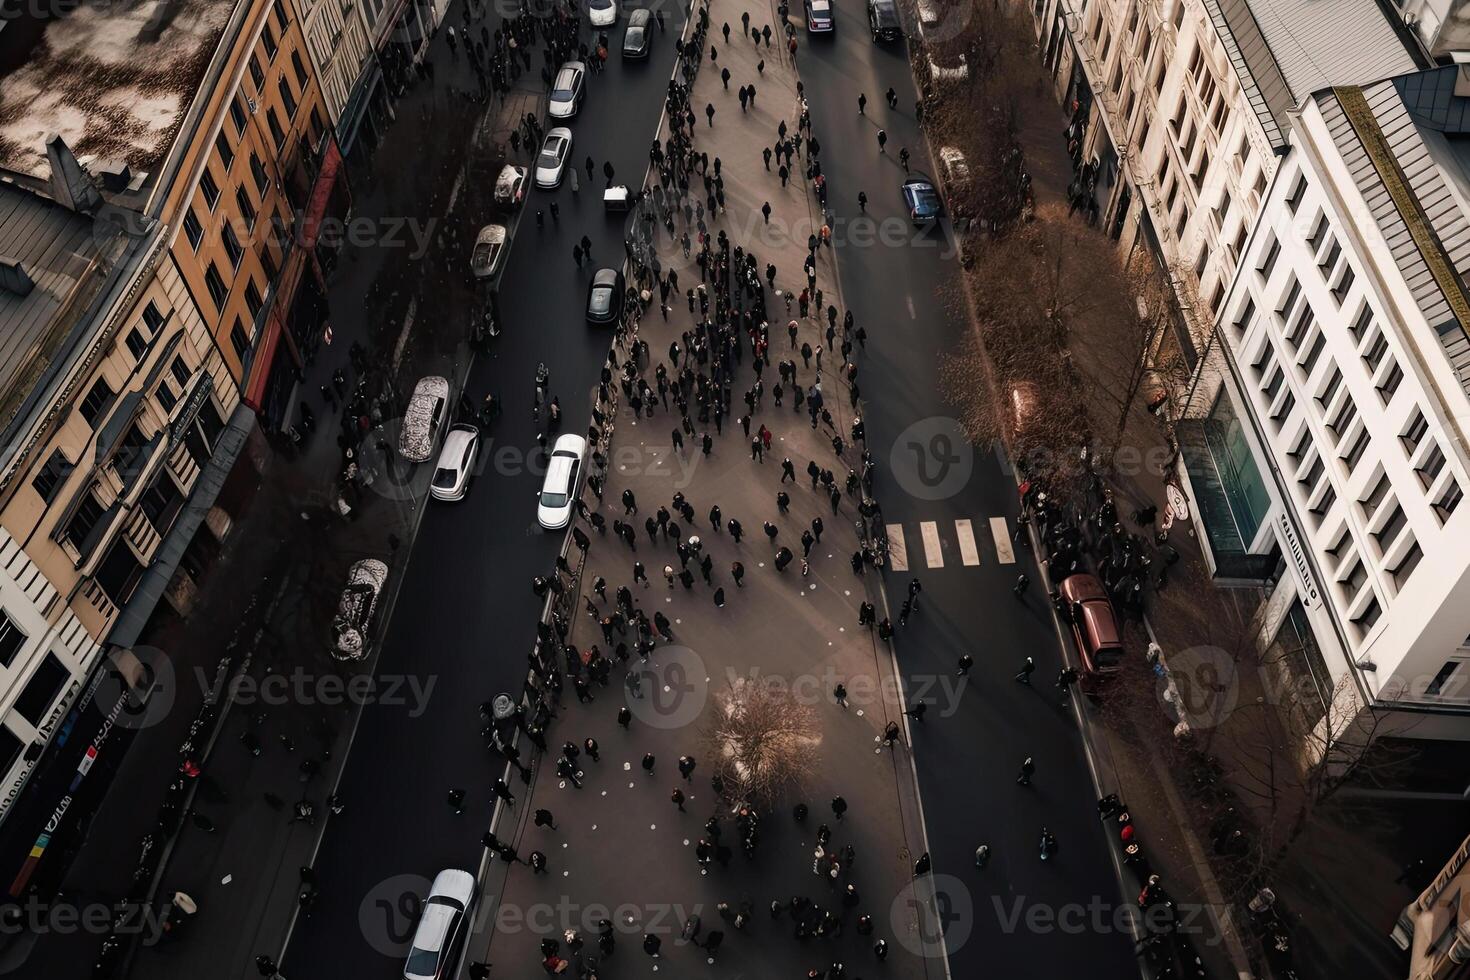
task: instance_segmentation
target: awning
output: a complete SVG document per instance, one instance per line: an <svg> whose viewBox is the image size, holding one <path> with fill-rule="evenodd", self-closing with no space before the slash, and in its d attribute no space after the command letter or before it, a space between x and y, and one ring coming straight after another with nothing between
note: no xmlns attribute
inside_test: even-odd
<svg viewBox="0 0 1470 980"><path fill-rule="evenodd" d="M335 139L328 137L317 176L311 191L306 211L298 227L298 243L309 249L314 248L318 240L321 224L337 180L343 160L340 149Z"/></svg>
<svg viewBox="0 0 1470 980"><path fill-rule="evenodd" d="M161 543L137 588L108 635L107 643L123 647L132 647L162 597L195 533L214 504L255 423L255 410L241 402L220 435L211 458L196 480L193 491L168 534Z"/></svg>

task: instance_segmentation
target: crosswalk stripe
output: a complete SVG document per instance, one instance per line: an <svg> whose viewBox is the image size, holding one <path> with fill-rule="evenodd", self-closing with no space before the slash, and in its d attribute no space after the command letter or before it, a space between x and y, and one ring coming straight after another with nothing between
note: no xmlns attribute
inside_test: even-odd
<svg viewBox="0 0 1470 980"><path fill-rule="evenodd" d="M906 552L905 539L902 524L887 524L886 529L888 541L889 562L890 568L894 571L909 571Z"/></svg>
<svg viewBox="0 0 1470 980"><path fill-rule="evenodd" d="M922 539L928 568L938 568L943 566L943 559L942 546L940 541L937 522L931 521L920 522Z"/></svg>
<svg viewBox="0 0 1470 980"><path fill-rule="evenodd" d="M1002 517L992 517L989 522L996 546L998 561L1002 564L1008 564L1015 563L1015 557L1007 524L1006 519Z"/></svg>
<svg viewBox="0 0 1470 980"><path fill-rule="evenodd" d="M980 564L980 558L972 526L972 522L968 519L955 520L956 531L959 541L959 546L963 565L972 566Z"/></svg>

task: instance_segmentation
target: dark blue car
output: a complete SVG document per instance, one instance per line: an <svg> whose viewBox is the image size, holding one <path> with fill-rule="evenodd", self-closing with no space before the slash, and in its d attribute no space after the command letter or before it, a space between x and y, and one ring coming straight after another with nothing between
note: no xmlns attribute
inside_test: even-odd
<svg viewBox="0 0 1470 980"><path fill-rule="evenodd" d="M938 192L933 183L927 176L916 173L905 180L902 186L902 194L911 219L917 225L935 220L942 211L942 202Z"/></svg>

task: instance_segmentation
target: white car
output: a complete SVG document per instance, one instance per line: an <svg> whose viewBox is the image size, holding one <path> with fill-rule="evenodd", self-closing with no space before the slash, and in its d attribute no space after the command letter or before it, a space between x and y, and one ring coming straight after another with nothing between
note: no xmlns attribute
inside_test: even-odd
<svg viewBox="0 0 1470 980"><path fill-rule="evenodd" d="M548 131L535 164L535 183L538 188L553 189L559 186L562 181L567 161L571 153L572 135L570 129L563 127L555 127Z"/></svg>
<svg viewBox="0 0 1470 980"><path fill-rule="evenodd" d="M584 94L585 76L585 65L580 61L571 61L562 66L556 74L550 95L548 107L548 116L555 118L569 118L577 114Z"/></svg>
<svg viewBox="0 0 1470 980"><path fill-rule="evenodd" d="M508 229L504 225L491 224L482 228L478 234L472 251L471 262L471 272L476 279L486 279L494 276L504 255Z"/></svg>
<svg viewBox="0 0 1470 980"><path fill-rule="evenodd" d="M616 22L618 14L616 0L589 0L588 4L589 20L592 25L600 27L609 26Z"/></svg>
<svg viewBox="0 0 1470 980"><path fill-rule="evenodd" d="M583 437L573 434L565 434L557 438L549 459L542 489L538 493L538 521L544 529L556 530L566 527L570 521L574 503L579 491L587 454L587 442Z"/></svg>
<svg viewBox="0 0 1470 980"><path fill-rule="evenodd" d="M459 501L465 496L477 456L479 441L479 430L475 425L457 424L450 429L440 453L430 490L433 499L444 501Z"/></svg>
<svg viewBox="0 0 1470 980"><path fill-rule="evenodd" d="M471 925L477 887L474 876L463 870L448 869L440 872L435 878L423 906L403 974L405 980L443 980L452 977L458 950Z"/></svg>

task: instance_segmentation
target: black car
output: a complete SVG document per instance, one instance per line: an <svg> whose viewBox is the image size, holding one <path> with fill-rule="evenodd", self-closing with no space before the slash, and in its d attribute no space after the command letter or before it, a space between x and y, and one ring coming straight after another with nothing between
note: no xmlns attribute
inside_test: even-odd
<svg viewBox="0 0 1470 980"><path fill-rule="evenodd" d="M640 8L632 11L629 17L622 44L622 57L626 59L642 59L648 57L651 38L650 26L651 14L649 10Z"/></svg>
<svg viewBox="0 0 1470 980"><path fill-rule="evenodd" d="M895 0L868 0L867 7L871 34L874 42L885 41L896 41L903 36L902 26Z"/></svg>
<svg viewBox="0 0 1470 980"><path fill-rule="evenodd" d="M621 271L605 267L595 273L589 286L586 316L588 322L592 324L616 323L619 319L623 308L625 281Z"/></svg>

